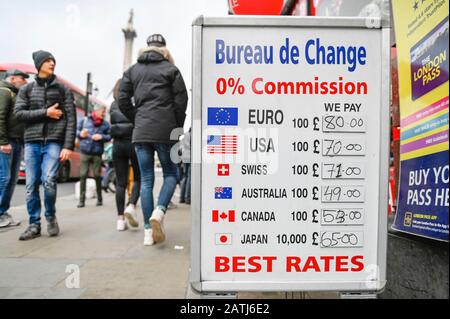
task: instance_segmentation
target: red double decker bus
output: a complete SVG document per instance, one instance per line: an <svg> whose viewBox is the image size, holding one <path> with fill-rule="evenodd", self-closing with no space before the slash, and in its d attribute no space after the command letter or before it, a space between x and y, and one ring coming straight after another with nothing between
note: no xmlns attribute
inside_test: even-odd
<svg viewBox="0 0 450 319"><path fill-rule="evenodd" d="M58 180L60 182L65 182L72 178L79 178L80 170L80 155L78 146L77 144L74 152L73 152L68 161L65 161L60 168ZM83 90L77 87L77 86L58 75L57 75L57 81L69 88L74 96L74 103L76 107L77 118L77 122L84 117L84 101L86 94ZM3 80L6 76L6 71L10 69L17 69L30 75L29 82L34 81L34 77L37 73L36 69L33 65L16 63L0 63L0 80ZM96 103L107 107L106 103L93 96L89 96L89 110L91 110ZM19 180L25 180L25 163L22 162L19 174Z"/></svg>

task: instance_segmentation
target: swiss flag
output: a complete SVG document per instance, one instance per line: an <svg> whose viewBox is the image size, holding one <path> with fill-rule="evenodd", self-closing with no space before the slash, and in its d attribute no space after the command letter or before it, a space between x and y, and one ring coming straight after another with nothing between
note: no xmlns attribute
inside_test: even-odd
<svg viewBox="0 0 450 319"><path fill-rule="evenodd" d="M225 221L231 222L235 222L235 210L228 210L228 212L216 210L213 210L212 213L212 221L215 222L219 222L220 220Z"/></svg>
<svg viewBox="0 0 450 319"><path fill-rule="evenodd" d="M232 234L230 233L220 233L215 235L215 244L218 245L231 245L232 243Z"/></svg>
<svg viewBox="0 0 450 319"><path fill-rule="evenodd" d="M229 176L230 174L230 169L229 164L218 164L218 166L217 170L218 176Z"/></svg>

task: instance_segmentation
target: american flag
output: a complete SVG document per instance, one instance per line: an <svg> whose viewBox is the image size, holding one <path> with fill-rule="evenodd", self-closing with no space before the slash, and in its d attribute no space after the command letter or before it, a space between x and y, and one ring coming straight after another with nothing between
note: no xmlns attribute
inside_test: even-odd
<svg viewBox="0 0 450 319"><path fill-rule="evenodd" d="M237 135L209 135L207 139L207 154L237 154Z"/></svg>

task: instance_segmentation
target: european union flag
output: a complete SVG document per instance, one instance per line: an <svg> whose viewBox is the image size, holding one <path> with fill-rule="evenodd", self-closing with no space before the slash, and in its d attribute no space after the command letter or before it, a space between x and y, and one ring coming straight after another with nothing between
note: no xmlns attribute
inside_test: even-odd
<svg viewBox="0 0 450 319"><path fill-rule="evenodd" d="M208 125L229 126L238 126L238 108L234 107L208 107Z"/></svg>
<svg viewBox="0 0 450 319"><path fill-rule="evenodd" d="M232 187L215 187L215 199L232 199Z"/></svg>

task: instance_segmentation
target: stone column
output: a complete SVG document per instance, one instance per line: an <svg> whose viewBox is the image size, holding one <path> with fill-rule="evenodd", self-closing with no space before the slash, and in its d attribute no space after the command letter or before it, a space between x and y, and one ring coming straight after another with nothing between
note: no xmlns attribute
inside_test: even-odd
<svg viewBox="0 0 450 319"><path fill-rule="evenodd" d="M133 23L133 15L134 17L133 9L131 9L127 27L122 29L123 32L125 37L125 47L124 56L123 71L127 70L131 65L133 56L132 57L134 37L135 39L137 36L137 34L134 28Z"/></svg>

